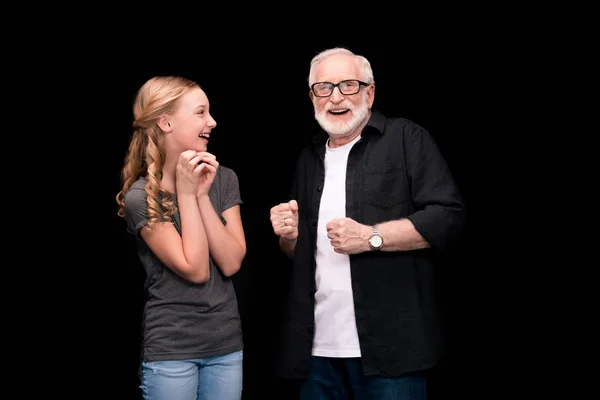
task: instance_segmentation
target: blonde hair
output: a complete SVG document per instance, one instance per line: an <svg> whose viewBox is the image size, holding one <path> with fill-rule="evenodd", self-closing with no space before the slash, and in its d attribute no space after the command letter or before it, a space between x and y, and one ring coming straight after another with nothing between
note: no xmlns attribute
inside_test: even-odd
<svg viewBox="0 0 600 400"><path fill-rule="evenodd" d="M148 80L137 92L133 108L134 119L133 126L133 133L121 172L122 187L116 196L116 200L119 207L117 214L121 217L125 217L125 195L137 179L141 177L146 177L147 181L145 188L147 196L149 226L161 221L170 221L172 216L176 209L171 193L160 189L160 184L163 174L162 170L165 162L164 139L162 131L158 125L159 118L174 112L177 105L177 101L192 88L199 87L197 83L182 77L170 76L157 76Z"/></svg>
<svg viewBox="0 0 600 400"><path fill-rule="evenodd" d="M314 71L317 65L328 57L339 54L343 54L355 57L358 60L363 78L366 83L371 84L375 84L373 72L369 61L364 56L358 55L347 49L342 47L336 47L330 49L324 50L312 58L310 65L310 69L308 82L310 87L314 82Z"/></svg>

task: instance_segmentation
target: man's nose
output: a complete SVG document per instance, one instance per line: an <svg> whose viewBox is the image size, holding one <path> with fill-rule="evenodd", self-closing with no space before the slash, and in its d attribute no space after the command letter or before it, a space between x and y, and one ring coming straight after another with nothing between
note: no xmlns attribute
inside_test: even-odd
<svg viewBox="0 0 600 400"><path fill-rule="evenodd" d="M334 87L332 94L330 96L330 100L335 103L339 103L344 97L344 96L339 89L339 87Z"/></svg>

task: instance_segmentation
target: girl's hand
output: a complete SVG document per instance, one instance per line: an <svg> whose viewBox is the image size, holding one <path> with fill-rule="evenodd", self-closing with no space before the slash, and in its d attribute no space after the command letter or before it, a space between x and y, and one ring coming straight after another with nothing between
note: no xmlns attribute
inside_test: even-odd
<svg viewBox="0 0 600 400"><path fill-rule="evenodd" d="M197 184L196 196L199 197L208 194L209 190L211 186L214 181L219 164L214 155L210 153L206 152L198 152L197 155L200 159L200 173Z"/></svg>
<svg viewBox="0 0 600 400"><path fill-rule="evenodd" d="M179 194L195 194L197 190L200 177L204 168L199 164L203 158L195 151L189 150L181 153L178 159L176 170L176 186Z"/></svg>

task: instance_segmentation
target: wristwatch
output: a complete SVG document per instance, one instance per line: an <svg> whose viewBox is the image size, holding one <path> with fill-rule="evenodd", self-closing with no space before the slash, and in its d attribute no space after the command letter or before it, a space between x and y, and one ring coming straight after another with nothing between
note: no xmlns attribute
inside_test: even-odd
<svg viewBox="0 0 600 400"><path fill-rule="evenodd" d="M372 232L370 237L368 241L370 247L372 251L377 251L381 249L383 244L383 240L379 233L379 229L377 225L372 226Z"/></svg>

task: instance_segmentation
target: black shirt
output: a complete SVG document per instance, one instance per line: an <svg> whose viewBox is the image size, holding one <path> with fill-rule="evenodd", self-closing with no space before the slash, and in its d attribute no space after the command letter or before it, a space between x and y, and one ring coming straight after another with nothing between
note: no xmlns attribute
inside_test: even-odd
<svg viewBox="0 0 600 400"><path fill-rule="evenodd" d="M414 122L401 118L388 118L374 110L369 121L348 157L346 180L346 216L366 225L404 218L410 219L418 231L432 245L429 249L399 252L372 252L350 255L351 272L356 321L365 375L394 376L431 367L437 362L439 354L440 330L435 301L432 254L447 250L462 230L465 218L464 205L449 168L430 134ZM283 325L282 348L279 370L282 376L294 378L305 377L309 369L314 331L315 258L317 221L324 180L324 158L327 133L321 132L313 138L313 143L300 154L289 199L297 199L299 207L298 238L292 263L291 282Z"/></svg>

